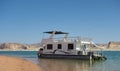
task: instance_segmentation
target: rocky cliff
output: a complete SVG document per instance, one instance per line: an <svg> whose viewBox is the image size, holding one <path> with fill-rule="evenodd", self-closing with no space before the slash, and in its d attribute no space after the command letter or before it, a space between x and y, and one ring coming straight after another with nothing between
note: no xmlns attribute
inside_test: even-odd
<svg viewBox="0 0 120 71"><path fill-rule="evenodd" d="M39 50L40 46L40 43L32 44L28 44L30 45L26 44L14 43L4 43L0 44L0 50L7 50L5 49L10 50ZM111 49L114 50L112 49L120 50L120 42L115 42L111 41L107 44L97 44L100 48L105 49Z"/></svg>
<svg viewBox="0 0 120 71"><path fill-rule="evenodd" d="M40 48L33 45L30 45L17 43L2 43L4 44L0 44L0 49L4 49L15 50L35 50Z"/></svg>
<svg viewBox="0 0 120 71"><path fill-rule="evenodd" d="M108 43L108 48L111 49L120 49L120 42L116 42L112 41Z"/></svg>

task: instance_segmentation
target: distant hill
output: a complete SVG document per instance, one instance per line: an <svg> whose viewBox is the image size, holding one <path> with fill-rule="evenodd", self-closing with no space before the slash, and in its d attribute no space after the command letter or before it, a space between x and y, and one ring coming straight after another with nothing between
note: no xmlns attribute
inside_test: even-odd
<svg viewBox="0 0 120 71"><path fill-rule="evenodd" d="M35 50L39 49L39 46L37 45L30 45L17 43L3 43L1 44L0 45L0 49L4 49L15 50Z"/></svg>
<svg viewBox="0 0 120 71"><path fill-rule="evenodd" d="M27 44L13 43L0 43L0 50L39 50L40 46L40 43L31 44ZM99 43L95 45L98 46L100 47L98 48L107 49L111 49L111 50L115 49L120 50L120 42L117 42L111 41L107 44L99 44Z"/></svg>
<svg viewBox="0 0 120 71"><path fill-rule="evenodd" d="M30 44L31 46L40 47L40 43L36 43L34 44Z"/></svg>
<svg viewBox="0 0 120 71"><path fill-rule="evenodd" d="M111 49L120 49L120 42L118 42L110 41L108 44L108 48Z"/></svg>

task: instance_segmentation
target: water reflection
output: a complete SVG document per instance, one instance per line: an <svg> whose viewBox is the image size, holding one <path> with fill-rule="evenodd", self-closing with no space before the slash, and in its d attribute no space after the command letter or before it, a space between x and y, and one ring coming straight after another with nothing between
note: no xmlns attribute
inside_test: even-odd
<svg viewBox="0 0 120 71"><path fill-rule="evenodd" d="M102 65L103 63L102 62L98 62L94 63L90 61L86 61L80 60L82 61L78 60L61 60L57 59L59 60L55 59L39 59L38 62L39 66L43 68L43 70L48 71L103 71L103 66Z"/></svg>

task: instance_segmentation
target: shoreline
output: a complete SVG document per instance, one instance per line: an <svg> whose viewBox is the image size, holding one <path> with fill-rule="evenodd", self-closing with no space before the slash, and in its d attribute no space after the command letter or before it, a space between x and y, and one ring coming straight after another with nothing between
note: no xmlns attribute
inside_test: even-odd
<svg viewBox="0 0 120 71"><path fill-rule="evenodd" d="M120 49L104 49L101 51L120 51Z"/></svg>
<svg viewBox="0 0 120 71"><path fill-rule="evenodd" d="M32 62L28 60L22 58L10 56L6 56L0 55L0 71L44 71L36 64L35 64Z"/></svg>
<svg viewBox="0 0 120 71"><path fill-rule="evenodd" d="M6 49L0 49L0 51L40 51L35 49L36 50L32 49L34 50L23 50L25 49L21 50L22 49L18 50ZM103 51L120 51L120 49L101 49ZM99 49L93 49L93 51L98 51Z"/></svg>
<svg viewBox="0 0 120 71"><path fill-rule="evenodd" d="M21 50L17 50L7 49L0 49L0 51L39 51L35 49L31 50L25 50L23 49L24 50L19 49Z"/></svg>

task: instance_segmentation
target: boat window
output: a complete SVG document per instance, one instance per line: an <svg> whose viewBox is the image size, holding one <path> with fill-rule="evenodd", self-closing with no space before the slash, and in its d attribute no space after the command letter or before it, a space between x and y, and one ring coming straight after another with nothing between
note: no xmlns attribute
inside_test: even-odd
<svg viewBox="0 0 120 71"><path fill-rule="evenodd" d="M62 45L60 44L58 44L58 49L62 49Z"/></svg>
<svg viewBox="0 0 120 71"><path fill-rule="evenodd" d="M47 49L52 49L53 47L53 45L51 44L47 44Z"/></svg>
<svg viewBox="0 0 120 71"><path fill-rule="evenodd" d="M68 50L73 50L74 49L74 45L72 44L68 44Z"/></svg>

